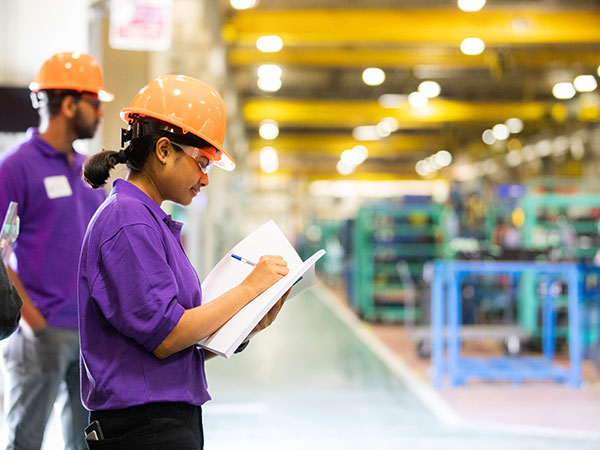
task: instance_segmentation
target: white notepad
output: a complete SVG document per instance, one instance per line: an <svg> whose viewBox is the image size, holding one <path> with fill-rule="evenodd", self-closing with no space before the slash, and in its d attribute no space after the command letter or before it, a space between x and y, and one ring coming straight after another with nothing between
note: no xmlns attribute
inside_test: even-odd
<svg viewBox="0 0 600 450"><path fill-rule="evenodd" d="M272 219L260 227L241 241L226 254L211 271L202 283L203 303L209 302L241 283L254 268L231 257L232 253L257 262L262 255L280 255L286 260L289 270L288 274L249 303L218 330L198 343L199 346L219 355L229 358L250 333L256 325L290 287L294 286L288 297L289 299L314 285L315 281L314 268L315 262L326 253L322 248L305 261L302 260L287 238Z"/></svg>

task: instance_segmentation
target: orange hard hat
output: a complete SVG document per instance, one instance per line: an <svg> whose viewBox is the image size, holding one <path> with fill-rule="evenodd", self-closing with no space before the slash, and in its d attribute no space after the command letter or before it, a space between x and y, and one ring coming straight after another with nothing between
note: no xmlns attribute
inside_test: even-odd
<svg viewBox="0 0 600 450"><path fill-rule="evenodd" d="M55 54L45 61L36 76L34 81L30 83L29 87L31 91L36 92L49 89L60 89L90 92L97 94L100 100L105 101L113 101L114 95L104 89L101 69L97 61L90 54L71 52L63 52Z"/></svg>
<svg viewBox="0 0 600 450"><path fill-rule="evenodd" d="M128 124L133 125L137 116L152 118L179 128L184 135L189 133L200 138L208 143L214 148L213 164L226 170L232 170L236 167L233 158L225 152L223 148L227 119L227 115L224 100L215 89L200 80L182 75L169 75L157 78L140 89L129 105L121 110L121 116Z"/></svg>

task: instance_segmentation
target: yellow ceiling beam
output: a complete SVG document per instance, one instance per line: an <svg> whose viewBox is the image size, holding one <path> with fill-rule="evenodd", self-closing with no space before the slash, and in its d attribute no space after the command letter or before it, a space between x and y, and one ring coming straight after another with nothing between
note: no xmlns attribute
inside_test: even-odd
<svg viewBox="0 0 600 450"><path fill-rule="evenodd" d="M368 149L370 157L388 157L414 151L420 151L424 149L433 149L437 150L448 147L450 139L440 135L410 135L394 134L384 139L376 141L357 141L349 135L291 134L286 134L273 141L268 141L257 138L250 140L250 151L257 151L266 146L271 146L282 152L297 152L326 155L339 157L342 151L358 145L363 145Z"/></svg>
<svg viewBox="0 0 600 450"><path fill-rule="evenodd" d="M285 65L336 67L363 67L369 65L374 65L380 67L412 67L420 65L428 65L452 68L470 68L495 67L498 63L496 53L490 49L482 54L473 56L465 55L456 48L452 49L429 48L391 49L359 48L355 49L322 47L318 48L285 48L281 51L276 53L264 53L253 47L238 47L230 50L228 56L229 62L235 66L252 65L258 65L264 63L275 63ZM597 51L570 51L555 49L546 51L538 49L533 50L512 49L508 56L508 61L513 64L529 67L536 67L556 63L571 64L576 63L592 66L600 65L600 58Z"/></svg>
<svg viewBox="0 0 600 450"><path fill-rule="evenodd" d="M474 122L481 123L503 121L511 117L517 117L525 121L536 121L542 119L551 105L543 102L470 102L439 99L431 100L426 108L414 109L407 102L396 108L383 108L375 101L309 101L277 99L251 99L244 106L244 116L247 121L256 124L265 119L275 119L280 125L322 127L352 127L364 125L373 125L386 117L394 117L399 123L401 129L429 126L436 126L441 123L466 122Z"/></svg>
<svg viewBox="0 0 600 450"><path fill-rule="evenodd" d="M285 46L350 43L362 45L375 42L403 44L410 43L442 43L448 45L457 45L466 37L478 36L489 45L559 43L600 43L600 13L596 11L540 11L520 9L501 10L488 8L476 13L467 13L457 10L295 10L270 11L250 10L237 13L224 27L223 36L226 41L240 45L255 45L256 39L265 34L277 34L282 38Z"/></svg>

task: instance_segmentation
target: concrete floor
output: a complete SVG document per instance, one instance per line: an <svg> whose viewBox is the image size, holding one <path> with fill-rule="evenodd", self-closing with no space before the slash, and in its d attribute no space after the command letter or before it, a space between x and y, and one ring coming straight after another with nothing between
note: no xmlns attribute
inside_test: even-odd
<svg viewBox="0 0 600 450"><path fill-rule="evenodd" d="M256 337L245 352L228 360L219 359L208 363L209 387L214 400L204 407L207 446L209 450L242 448L249 449L400 449L528 449L600 449L600 432L556 430L472 422L457 414L442 397L409 368L366 327L356 320L327 290L320 286L291 301L273 326ZM497 406L490 400L485 407L493 409Z"/></svg>
<svg viewBox="0 0 600 450"><path fill-rule="evenodd" d="M286 305L276 323L255 338L245 352L228 360L220 358L208 362L209 389L214 399L203 407L207 450L258 449L312 450L397 449L497 450L600 449L600 432L505 425L469 420L460 414L451 406L452 401L431 388L427 381L418 371L406 365L390 347L382 342L372 328L361 323L322 285L295 298ZM58 450L63 444L55 421L48 431L44 450ZM478 401L482 410L499 409L498 398Z"/></svg>

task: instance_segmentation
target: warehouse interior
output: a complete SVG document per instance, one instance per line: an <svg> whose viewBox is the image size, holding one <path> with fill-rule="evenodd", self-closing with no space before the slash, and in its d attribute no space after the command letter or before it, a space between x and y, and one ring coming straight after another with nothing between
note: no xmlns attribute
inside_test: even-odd
<svg viewBox="0 0 600 450"><path fill-rule="evenodd" d="M207 449L394 448L591 449L600 447L600 180L600 3L596 0L119 0L57 0L53 2L0 0L0 21L6 38L0 43L0 156L24 139L26 128L37 125L38 117L30 105L28 86L41 63L52 53L69 50L90 53L101 63L105 86L116 94L114 102L104 104L101 128L93 139L77 142L77 150L87 155L120 148L121 110L147 81L165 74L185 74L208 82L223 95L229 112L225 147L238 163L235 172L211 171L210 185L187 207L168 203L162 207L184 224L183 245L201 280L238 241L265 222L275 220L304 260L320 248L328 253L316 264L317 285L285 306L275 324L256 338L243 354L206 363L212 400L204 408ZM44 449L61 448L60 426L56 419L47 431ZM143 39L119 39L118 30L129 27Z"/></svg>

